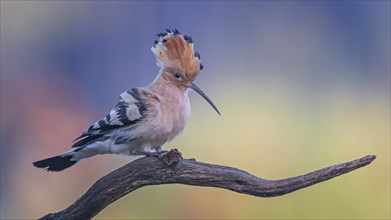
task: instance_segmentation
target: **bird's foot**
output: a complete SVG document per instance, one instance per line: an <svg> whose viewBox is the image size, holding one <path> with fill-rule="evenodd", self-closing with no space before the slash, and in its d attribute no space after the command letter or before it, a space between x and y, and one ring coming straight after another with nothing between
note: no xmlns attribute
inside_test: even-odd
<svg viewBox="0 0 391 220"><path fill-rule="evenodd" d="M160 159L164 161L166 164L170 166L175 165L182 161L183 160L182 155L177 149L172 149L172 150L164 152L161 156Z"/></svg>
<svg viewBox="0 0 391 220"><path fill-rule="evenodd" d="M144 152L143 155L145 155L147 157L155 157L161 159L167 152L168 154L168 151L162 150L161 151L153 152Z"/></svg>
<svg viewBox="0 0 391 220"><path fill-rule="evenodd" d="M155 152L146 152L138 153L137 155L149 157L154 157L161 160L170 166L174 164L176 164L182 160L182 155L177 149L173 149L169 151L167 151L163 150ZM135 155L137 154L132 154Z"/></svg>

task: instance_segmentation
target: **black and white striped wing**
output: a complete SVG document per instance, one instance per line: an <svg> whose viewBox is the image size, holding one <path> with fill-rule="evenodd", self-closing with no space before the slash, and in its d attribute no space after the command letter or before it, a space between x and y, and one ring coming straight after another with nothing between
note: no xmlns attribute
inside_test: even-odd
<svg viewBox="0 0 391 220"><path fill-rule="evenodd" d="M108 139L104 135L116 129L127 126L133 125L140 121L145 115L146 107L145 103L141 97L140 97L138 89L133 88L122 93L116 106L111 110L109 114L104 117L89 127L89 129L84 132L77 138L73 142L72 147L77 147L85 145L94 141L103 140Z"/></svg>

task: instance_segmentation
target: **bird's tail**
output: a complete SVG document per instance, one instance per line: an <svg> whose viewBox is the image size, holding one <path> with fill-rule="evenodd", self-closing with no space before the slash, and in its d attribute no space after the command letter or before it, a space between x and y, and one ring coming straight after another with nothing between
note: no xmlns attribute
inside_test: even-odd
<svg viewBox="0 0 391 220"><path fill-rule="evenodd" d="M39 168L45 169L47 171L61 171L77 163L79 161L77 160L72 160L72 157L76 154L77 150L78 149L75 149L59 155L41 160L34 162L33 161L33 165Z"/></svg>

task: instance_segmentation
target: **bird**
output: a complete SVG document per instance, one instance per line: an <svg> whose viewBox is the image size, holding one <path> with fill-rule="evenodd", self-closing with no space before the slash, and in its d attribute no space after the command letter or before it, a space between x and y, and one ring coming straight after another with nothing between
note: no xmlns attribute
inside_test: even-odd
<svg viewBox="0 0 391 220"><path fill-rule="evenodd" d="M177 29L166 29L166 31L157 34L158 38L151 49L156 58L156 63L160 70L152 83L144 87L132 88L120 94L118 102L108 114L93 124L72 142L71 150L55 156L34 162L33 166L50 171L61 171L72 166L82 160L100 154L118 154L132 156L142 156L155 155L162 152L162 146L169 142L182 133L190 116L191 111L188 93L193 90L203 97L214 109L221 116L217 107L199 87L195 85L194 81L203 68L200 54L194 50L193 40L190 36L181 34Z"/></svg>

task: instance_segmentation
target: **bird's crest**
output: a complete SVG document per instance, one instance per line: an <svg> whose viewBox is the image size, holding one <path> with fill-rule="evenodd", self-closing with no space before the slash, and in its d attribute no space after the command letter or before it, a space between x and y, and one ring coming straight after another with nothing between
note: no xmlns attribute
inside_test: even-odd
<svg viewBox="0 0 391 220"><path fill-rule="evenodd" d="M182 35L177 29L172 30L166 29L166 32L162 33L158 33L159 40L155 40L155 45L151 49L155 55L157 60L157 65L163 70L173 70L180 71L186 78L193 81L203 67L201 62L199 53L194 51L194 47L193 42L191 37L186 35Z"/></svg>

